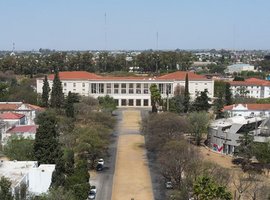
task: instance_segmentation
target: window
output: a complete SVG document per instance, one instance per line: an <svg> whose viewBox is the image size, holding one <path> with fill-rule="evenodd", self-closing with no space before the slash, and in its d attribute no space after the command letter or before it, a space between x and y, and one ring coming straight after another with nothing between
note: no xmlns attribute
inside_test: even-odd
<svg viewBox="0 0 270 200"><path fill-rule="evenodd" d="M97 84L96 83L92 83L91 86L91 92L92 94L96 94L97 92Z"/></svg>
<svg viewBox="0 0 270 200"><path fill-rule="evenodd" d="M101 83L99 85L99 94L103 94L104 92L104 85L105 84Z"/></svg>
<svg viewBox="0 0 270 200"><path fill-rule="evenodd" d="M85 89L82 89L82 91L85 91Z"/></svg>
<svg viewBox="0 0 270 200"><path fill-rule="evenodd" d="M107 94L111 94L111 85L112 84L108 83L106 85L107 90ZM117 105L118 105L118 104L117 103Z"/></svg>
<svg viewBox="0 0 270 200"><path fill-rule="evenodd" d="M129 106L133 106L134 104L134 100L133 99L129 99L128 102L128 104Z"/></svg>
<svg viewBox="0 0 270 200"><path fill-rule="evenodd" d="M68 85L65 83L63 83L64 87L66 87Z"/></svg>
<svg viewBox="0 0 270 200"><path fill-rule="evenodd" d="M73 83L73 87L76 87L76 83Z"/></svg>
<svg viewBox="0 0 270 200"><path fill-rule="evenodd" d="M121 99L121 104L122 106L126 106L127 104L127 103L126 99Z"/></svg>
<svg viewBox="0 0 270 200"><path fill-rule="evenodd" d="M136 94L141 94L141 85L142 84L138 83L136 85Z"/></svg>
<svg viewBox="0 0 270 200"><path fill-rule="evenodd" d="M166 95L168 91L168 94L172 94L172 85L170 84L166 84Z"/></svg>
<svg viewBox="0 0 270 200"><path fill-rule="evenodd" d="M121 92L122 94L126 94L126 85L127 84L123 83L121 85Z"/></svg>
<svg viewBox="0 0 270 200"><path fill-rule="evenodd" d="M149 103L148 99L144 99L143 102L143 106L148 106L148 101Z"/></svg>
<svg viewBox="0 0 270 200"><path fill-rule="evenodd" d="M135 84L131 83L129 85L129 94L133 94L134 92L134 85Z"/></svg>
<svg viewBox="0 0 270 200"><path fill-rule="evenodd" d="M195 83L195 85L198 85L198 83Z"/></svg>
<svg viewBox="0 0 270 200"><path fill-rule="evenodd" d="M136 99L136 106L141 106L141 100L140 99Z"/></svg>
<svg viewBox="0 0 270 200"><path fill-rule="evenodd" d="M148 88L148 84L144 84L144 94L148 94L149 92Z"/></svg>
<svg viewBox="0 0 270 200"><path fill-rule="evenodd" d="M160 84L158 85L160 93L163 94L164 94L164 84Z"/></svg>
<svg viewBox="0 0 270 200"><path fill-rule="evenodd" d="M207 85L207 83L204 83L204 85Z"/></svg>
<svg viewBox="0 0 270 200"><path fill-rule="evenodd" d="M118 107L119 104L119 100L118 99L114 99L115 102Z"/></svg>
<svg viewBox="0 0 270 200"><path fill-rule="evenodd" d="M82 83L82 87L85 87L85 83Z"/></svg>
<svg viewBox="0 0 270 200"><path fill-rule="evenodd" d="M114 94L118 94L119 92L119 84L114 84Z"/></svg>

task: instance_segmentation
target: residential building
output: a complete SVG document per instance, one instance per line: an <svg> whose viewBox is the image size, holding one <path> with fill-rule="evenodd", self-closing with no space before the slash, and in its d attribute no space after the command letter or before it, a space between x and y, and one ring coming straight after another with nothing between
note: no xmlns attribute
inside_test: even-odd
<svg viewBox="0 0 270 200"><path fill-rule="evenodd" d="M270 117L270 104L232 104L234 105L229 105L224 107L223 110L223 112L227 113L229 117L238 116L250 117L255 116L261 116Z"/></svg>
<svg viewBox="0 0 270 200"><path fill-rule="evenodd" d="M12 161L0 160L0 177L4 176L4 177L8 178L11 182L11 188L14 195L22 193L20 192L25 192L24 196L25 195L33 194L37 196L47 192L51 184L52 173L55 169L55 164L43 164L39 166L38 165L37 161ZM21 189L25 187L25 190Z"/></svg>
<svg viewBox="0 0 270 200"><path fill-rule="evenodd" d="M10 137L14 136L21 137L25 138L32 139L34 140L35 138L37 127L37 125L21 125L19 126L14 126L7 130L2 132L1 135L1 141L3 145L5 145Z"/></svg>
<svg viewBox="0 0 270 200"><path fill-rule="evenodd" d="M249 64L239 63L235 64L234 64L226 67L228 68L225 71L225 72L230 74L237 73L241 73L243 71L256 71L254 66Z"/></svg>
<svg viewBox="0 0 270 200"><path fill-rule="evenodd" d="M156 84L160 91L162 98L173 97L176 86L185 86L185 80L186 74L188 74L189 80L189 90L191 98L195 98L198 93L206 89L210 98L213 98L214 88L214 81L203 76L190 72L179 71L156 77L136 76L119 77L113 76L101 76L96 74L83 71L70 71L66 72L59 72L59 76L62 83L64 95L67 95L69 91L84 96L92 96L96 98L100 96L110 95L114 98L118 106L151 106L150 89L151 84ZM42 94L43 78L37 78L37 92ZM54 75L52 74L48 76L48 81L51 88L53 83Z"/></svg>
<svg viewBox="0 0 270 200"><path fill-rule="evenodd" d="M266 98L270 97L270 81L254 78L250 78L243 81L231 81L230 83L233 96L251 97L256 98Z"/></svg>
<svg viewBox="0 0 270 200"><path fill-rule="evenodd" d="M35 121L34 121L38 113L44 110L44 109L38 106L21 102L0 102L0 113L7 113L14 112L25 115L25 124L30 125L34 125L35 123Z"/></svg>
<svg viewBox="0 0 270 200"><path fill-rule="evenodd" d="M26 120L25 115L17 113L3 113L1 114L0 115L0 120L1 120L5 122L7 122L7 123L9 127L17 125L25 125Z"/></svg>
<svg viewBox="0 0 270 200"><path fill-rule="evenodd" d="M208 144L211 149L220 153L227 154L234 154L235 147L239 145L239 138L247 131L254 136L254 141L261 142L270 142L269 122L269 118L255 117L234 116L236 117L220 119L214 121L210 124L208 132Z"/></svg>

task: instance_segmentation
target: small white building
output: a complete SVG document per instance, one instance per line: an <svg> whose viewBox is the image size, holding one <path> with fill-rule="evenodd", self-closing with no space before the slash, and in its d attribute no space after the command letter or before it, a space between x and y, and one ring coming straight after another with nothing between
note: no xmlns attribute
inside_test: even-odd
<svg viewBox="0 0 270 200"><path fill-rule="evenodd" d="M199 75L192 72L179 71L156 77L136 76L119 77L113 76L102 76L84 71L66 71L64 72L59 72L59 76L62 83L63 91L66 96L70 92L77 93L82 96L92 96L95 98L102 96L108 95L114 98L119 107L126 106L138 106L136 107L144 106L148 107L151 106L150 89L151 84L156 84L160 91L162 98L166 98L167 96L172 97L177 86L185 86L185 80L186 74L188 74L189 84L189 92L192 99L194 99L198 93L207 89L209 98L213 98L214 88L214 81L205 77L206 76ZM42 94L43 78L37 78L37 92ZM54 74L48 75L48 81L51 88L53 83Z"/></svg>
<svg viewBox="0 0 270 200"><path fill-rule="evenodd" d="M226 106L223 108L223 112L228 113L228 114L230 117L237 116L252 117L257 116L261 116L270 117L270 104L234 104L232 105Z"/></svg>
<svg viewBox="0 0 270 200"><path fill-rule="evenodd" d="M12 193L15 195L22 193L20 192L25 192L24 196L25 195L33 194L38 196L39 195L43 193L47 193L51 184L51 182L52 174L55 168L55 164L50 164L40 165L38 168L38 164L37 161L9 161L1 160L0 163L0 177L4 176L4 177L8 178L11 182Z"/></svg>
<svg viewBox="0 0 270 200"><path fill-rule="evenodd" d="M249 64L239 63L235 64L234 64L226 67L228 68L224 71L227 73L231 74L235 73L239 73L243 71L256 71L254 66Z"/></svg>
<svg viewBox="0 0 270 200"><path fill-rule="evenodd" d="M14 136L19 137L25 138L26 139L30 139L34 140L35 138L36 133L37 129L37 125L22 125L18 126L14 126L2 133L1 134L1 139L2 145L5 145L10 137Z"/></svg>
<svg viewBox="0 0 270 200"><path fill-rule="evenodd" d="M233 81L229 82L231 86L230 88L233 96L251 97L254 98L266 98L270 97L270 81L254 78L250 78L243 81Z"/></svg>
<svg viewBox="0 0 270 200"><path fill-rule="evenodd" d="M26 121L25 115L17 113L12 113L6 112L8 113L4 113L0 114L0 120L1 120L7 123L9 127L19 125L25 125Z"/></svg>

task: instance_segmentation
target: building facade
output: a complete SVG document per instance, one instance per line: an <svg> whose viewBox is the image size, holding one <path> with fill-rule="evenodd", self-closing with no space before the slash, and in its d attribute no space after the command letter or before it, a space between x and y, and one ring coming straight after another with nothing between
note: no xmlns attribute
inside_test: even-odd
<svg viewBox="0 0 270 200"><path fill-rule="evenodd" d="M186 74L188 74L189 80L189 90L191 98L195 98L198 93L207 89L209 98L213 98L214 88L214 81L201 75L198 75L192 72L185 72L179 71L161 76L157 77L135 76L122 77L110 76L102 76L83 71L74 71L70 72L59 72L59 76L62 83L63 91L66 96L70 92L77 93L82 96L92 96L95 98L102 96L108 95L114 98L118 106L151 106L150 89L151 84L156 84L160 91L162 98L172 97L177 86L184 87ZM37 81L37 92L42 94L43 78L35 80ZM48 76L49 85L52 88L54 76L53 74Z"/></svg>
<svg viewBox="0 0 270 200"><path fill-rule="evenodd" d="M254 78L250 78L243 81L231 81L230 83L233 96L251 97L254 98L266 98L270 97L270 81Z"/></svg>
<svg viewBox="0 0 270 200"><path fill-rule="evenodd" d="M226 105L223 109L223 112L227 113L229 117L238 116L251 117L255 116L259 116L270 117L270 104L235 104L227 106Z"/></svg>
<svg viewBox="0 0 270 200"><path fill-rule="evenodd" d="M231 73L229 74L235 73L239 73L243 71L256 71L254 66L249 64L240 63L234 64L226 67L228 68L224 71L227 73Z"/></svg>
<svg viewBox="0 0 270 200"><path fill-rule="evenodd" d="M235 150L235 147L239 145L239 138L247 131L254 136L254 141L259 142L270 142L269 123L269 119L260 117L254 117L234 116L236 117L229 118L219 119L212 122L209 127L208 134L208 144L211 149L217 152L225 154L233 154Z"/></svg>

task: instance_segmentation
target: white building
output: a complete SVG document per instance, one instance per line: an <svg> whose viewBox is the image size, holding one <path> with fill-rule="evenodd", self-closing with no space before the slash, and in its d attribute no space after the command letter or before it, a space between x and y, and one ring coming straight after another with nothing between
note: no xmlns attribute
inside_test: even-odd
<svg viewBox="0 0 270 200"><path fill-rule="evenodd" d="M235 104L227 106L226 105L223 109L223 112L227 112L230 117L237 116L251 117L254 116L261 116L270 117L270 104Z"/></svg>
<svg viewBox="0 0 270 200"><path fill-rule="evenodd" d="M25 115L17 113L4 113L0 114L0 120L2 120L2 121L7 123L9 127L19 125L25 125L26 121Z"/></svg>
<svg viewBox="0 0 270 200"><path fill-rule="evenodd" d="M227 73L233 74L234 73L239 73L243 71L256 71L254 66L252 65L241 63L236 63L238 64L234 64L226 67L228 68L224 71Z"/></svg>
<svg viewBox="0 0 270 200"><path fill-rule="evenodd" d="M38 106L21 102L0 102L0 113L11 113L13 112L25 115L25 124L30 125L34 125L35 123L34 121L38 113L44 110L44 109Z"/></svg>
<svg viewBox="0 0 270 200"><path fill-rule="evenodd" d="M59 72L59 76L62 83L64 94L67 95L69 91L75 93L77 93L83 96L92 96L96 98L100 96L110 95L114 98L119 106L151 106L150 92L149 89L152 83L157 85L161 93L162 98L166 98L168 93L169 97L173 96L176 86L185 86L185 80L186 74L188 74L189 82L189 90L191 98L195 98L198 93L205 90L209 91L208 95L211 99L213 97L214 89L214 81L203 76L190 72L179 71L161 76L157 77L135 76L120 77L110 76L102 76L83 71L71 71L67 72ZM43 78L39 78L37 81L37 92L42 94ZM54 74L48 76L49 85L52 89Z"/></svg>
<svg viewBox="0 0 270 200"><path fill-rule="evenodd" d="M266 98L270 97L270 81L254 78L250 78L243 81L232 81L230 82L231 88L230 86L233 96L241 96L245 97L262 98Z"/></svg>
<svg viewBox="0 0 270 200"><path fill-rule="evenodd" d="M208 132L208 140L209 144L208 144L211 149L220 153L229 154L233 154L236 146L240 145L238 142L240 137L242 136L244 132L248 131L252 135L254 136L254 141L259 142L269 142L270 140L269 123L269 119L265 118L258 117L254 117L234 116L236 117L229 118L219 119L212 122L209 127Z"/></svg>
<svg viewBox="0 0 270 200"><path fill-rule="evenodd" d="M35 138L37 127L37 125L22 125L18 126L14 126L7 130L2 132L1 135L1 139L2 145L5 145L10 137L14 136L19 137L25 138L26 139L30 139L34 140Z"/></svg>
<svg viewBox="0 0 270 200"><path fill-rule="evenodd" d="M7 161L1 160L0 163L0 177L4 176L4 177L8 178L11 182L12 193L14 194L14 195L22 193L20 192L25 192L24 196L25 195L31 194L38 195L39 195L43 193L47 193L51 183L52 174L55 168L55 164L50 164L40 165L38 168L37 161Z"/></svg>

